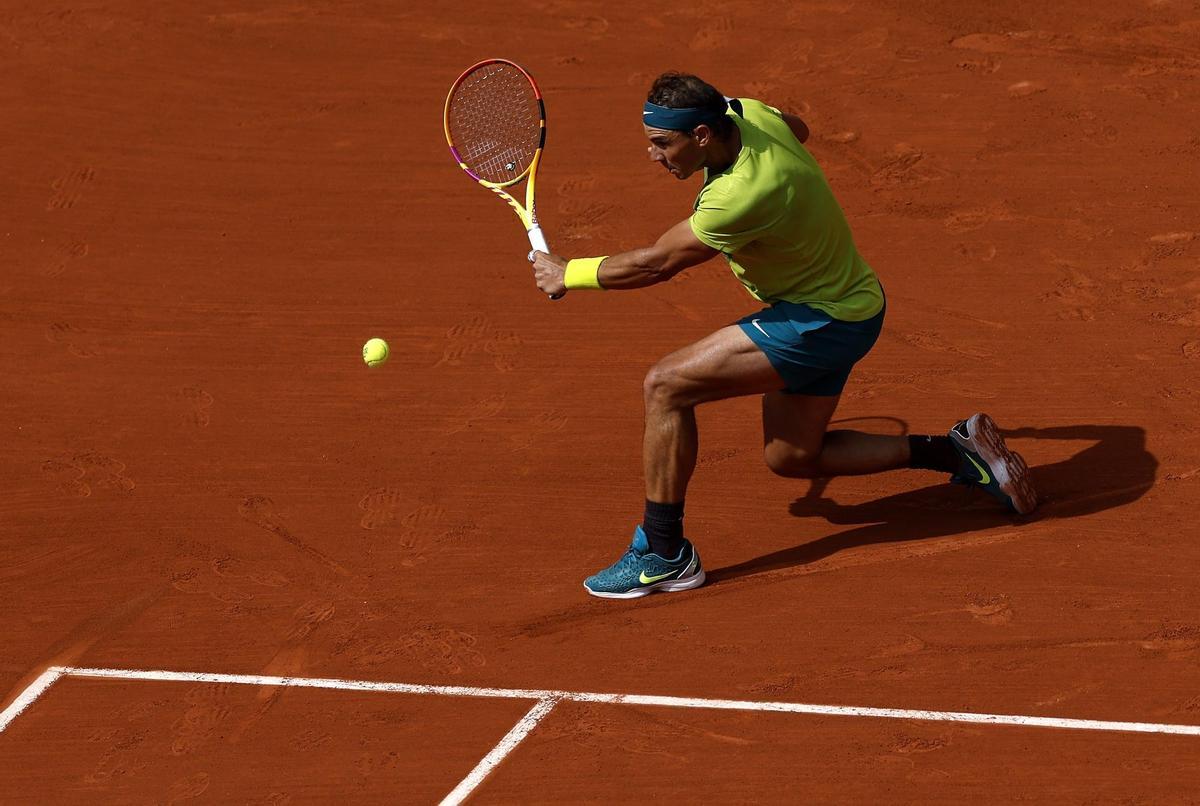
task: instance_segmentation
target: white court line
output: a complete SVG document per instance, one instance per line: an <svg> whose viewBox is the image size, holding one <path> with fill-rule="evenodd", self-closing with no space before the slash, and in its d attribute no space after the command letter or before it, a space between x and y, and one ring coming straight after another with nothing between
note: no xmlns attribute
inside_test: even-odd
<svg viewBox="0 0 1200 806"><path fill-rule="evenodd" d="M11 722L28 707L57 680L63 675L64 670L59 667L51 667L35 679L0 715L0 732L4 731Z"/></svg>
<svg viewBox="0 0 1200 806"><path fill-rule="evenodd" d="M52 667L36 678L0 716L0 732L62 676L176 682L199 682L453 696L534 700L538 701L442 802L440 806L459 806L560 701L589 702L664 707L754 711L985 724L1062 729L1170 734L1200 736L1200 726L1011 715L771 702L540 690L445 686L338 679L235 674L69 667Z"/></svg>
<svg viewBox="0 0 1200 806"><path fill-rule="evenodd" d="M541 690L463 687L377 682L352 680L231 674L60 667L50 669L70 676L186 682L205 682L273 686L285 686L472 697L567 701L671 707L794 713L822 715L1006 725L1028 727L1200 736L1200 726L1163 723L1150 723L1013 715L772 702Z"/></svg>
<svg viewBox="0 0 1200 806"><path fill-rule="evenodd" d="M554 707L559 700L553 699L545 699L538 702L505 736L481 761L455 789L442 800L440 806L459 806L472 792L491 772L536 726Z"/></svg>
<svg viewBox="0 0 1200 806"><path fill-rule="evenodd" d="M537 690L463 687L337 679L215 673L131 670L99 668L56 667L65 675L82 677L179 682L198 682L314 688L435 695L539 700L559 697L560 692Z"/></svg>

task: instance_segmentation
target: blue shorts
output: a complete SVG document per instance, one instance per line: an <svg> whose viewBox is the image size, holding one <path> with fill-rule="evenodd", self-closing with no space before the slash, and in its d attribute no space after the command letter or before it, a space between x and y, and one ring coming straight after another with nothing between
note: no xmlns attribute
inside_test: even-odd
<svg viewBox="0 0 1200 806"><path fill-rule="evenodd" d="M825 396L840 395L854 364L864 357L874 345L882 328L886 307L870 319L859 322L840 321L819 310L804 304L780 301L758 312L742 318L736 323L763 352L784 381L786 393Z"/></svg>

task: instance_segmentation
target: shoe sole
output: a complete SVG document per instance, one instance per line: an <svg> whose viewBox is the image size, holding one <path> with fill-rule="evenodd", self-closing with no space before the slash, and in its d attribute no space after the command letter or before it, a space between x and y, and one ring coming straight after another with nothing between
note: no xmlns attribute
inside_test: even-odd
<svg viewBox="0 0 1200 806"><path fill-rule="evenodd" d="M1021 455L1008 449L994 421L987 414L977 414L967 420L967 429L971 436L970 440L964 440L955 432L951 432L952 438L965 448L978 454L990 470L1001 492L1008 497L1009 505L1016 513L1024 515L1033 512L1038 504L1038 498L1031 481L1027 464Z"/></svg>
<svg viewBox="0 0 1200 806"><path fill-rule="evenodd" d="M704 570L700 569L698 573L681 580L671 580L644 586L624 593L604 592L593 591L584 584L585 590L590 594L599 598L622 599L638 598L656 592L674 592L693 589L704 584L706 577Z"/></svg>

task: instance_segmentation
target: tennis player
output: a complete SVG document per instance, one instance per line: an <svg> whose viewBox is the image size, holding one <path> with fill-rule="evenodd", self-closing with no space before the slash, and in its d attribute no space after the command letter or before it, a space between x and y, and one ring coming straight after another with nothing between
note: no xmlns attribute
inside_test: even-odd
<svg viewBox="0 0 1200 806"><path fill-rule="evenodd" d="M729 99L695 75L667 72L655 79L642 113L649 158L682 181L702 171L704 180L691 216L669 229L651 246L608 256L568 260L538 251L529 253L538 289L551 296L582 289L626 290L656 285L721 253L748 293L767 306L660 360L644 380L645 422L643 456L646 491L644 518L634 531L632 545L615 564L585 579L587 592L604 598L627 598L699 587L706 579L697 550L683 534L685 492L697 460L696 405L744 395L761 395L765 462L772 471L786 477L811 478L875 473L903 467L952 473L952 481L978 486L1015 513L1028 514L1038 503L1024 460L1007 449L992 419L981 412L952 426L947 435L891 436L827 429L851 369L875 345L885 318L885 296L877 276L857 250L846 219L816 161L804 146L810 131L802 119L752 99Z"/></svg>

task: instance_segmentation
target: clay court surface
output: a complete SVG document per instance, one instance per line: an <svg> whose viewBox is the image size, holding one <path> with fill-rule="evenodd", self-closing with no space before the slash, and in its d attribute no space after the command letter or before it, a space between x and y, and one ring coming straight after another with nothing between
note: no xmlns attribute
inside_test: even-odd
<svg viewBox="0 0 1200 806"><path fill-rule="evenodd" d="M1196 802L1200 788L1200 735L647 704L299 685L289 678L880 708L1163 725L1200 726L1200 529L1200 202L1200 7L1194 2L864 2L652 4L564 2L508 4L4 3L0 11L0 165L0 579L2 586L0 801L16 803L434 803L456 791L509 738L508 754L460 793L473 801ZM817 156L890 300L884 336L852 378L836 418L864 431L938 433L978 409L990 412L1029 461L1045 504L1030 519L1009 518L987 497L920 470L814 483L774 477L762 463L757 399L700 408L701 450L686 521L711 579L701 590L620 603L586 597L581 579L619 556L641 514L641 378L657 359L755 308L720 261L640 293L573 293L551 304L534 287L517 218L451 163L440 126L445 91L465 66L497 54L521 61L541 82L550 121L538 206L551 247L569 257L641 247L689 214L698 180L681 184L647 161L637 113L652 77L668 67L698 72L728 94L755 97L806 117ZM194 672L174 680L58 674L57 668ZM392 360L368 370L357 353L372 335L390 340Z"/></svg>

